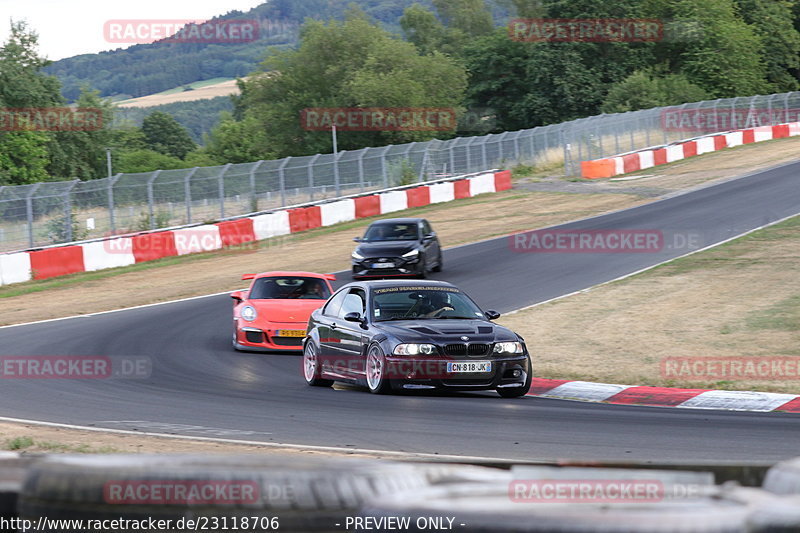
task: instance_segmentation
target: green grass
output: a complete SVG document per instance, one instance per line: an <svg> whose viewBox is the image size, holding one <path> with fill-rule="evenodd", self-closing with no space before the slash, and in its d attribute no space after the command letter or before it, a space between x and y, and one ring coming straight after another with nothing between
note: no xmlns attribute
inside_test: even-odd
<svg viewBox="0 0 800 533"><path fill-rule="evenodd" d="M66 444L50 441L37 441L28 436L22 436L11 439L6 439L4 449L14 451L20 451L34 448L40 451L67 453L117 453L120 451L110 446L102 446L98 448L94 448L87 444L74 445L70 444Z"/></svg>
<svg viewBox="0 0 800 533"><path fill-rule="evenodd" d="M751 312L746 321L748 328L754 330L772 330L796 332L800 330L800 295L794 295L776 303L768 309L764 310Z"/></svg>

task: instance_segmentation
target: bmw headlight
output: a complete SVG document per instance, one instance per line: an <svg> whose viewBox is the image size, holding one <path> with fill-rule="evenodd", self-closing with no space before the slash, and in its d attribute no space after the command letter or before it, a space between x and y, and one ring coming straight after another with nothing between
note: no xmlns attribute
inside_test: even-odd
<svg viewBox="0 0 800 533"><path fill-rule="evenodd" d="M364 259L364 258L365 257L358 253L357 249L356 251L353 251L351 255L352 259L357 260L355 261L360 261Z"/></svg>
<svg viewBox="0 0 800 533"><path fill-rule="evenodd" d="M436 353L436 347L431 344L427 344L408 343L397 345L393 351L393 355L420 355L418 354L430 355Z"/></svg>
<svg viewBox="0 0 800 533"><path fill-rule="evenodd" d="M518 342L500 342L495 344L493 352L497 354L514 354L523 353L522 343Z"/></svg>
<svg viewBox="0 0 800 533"><path fill-rule="evenodd" d="M250 306L246 306L242 308L240 314L241 318L247 321L254 321L257 317L257 313L254 307Z"/></svg>

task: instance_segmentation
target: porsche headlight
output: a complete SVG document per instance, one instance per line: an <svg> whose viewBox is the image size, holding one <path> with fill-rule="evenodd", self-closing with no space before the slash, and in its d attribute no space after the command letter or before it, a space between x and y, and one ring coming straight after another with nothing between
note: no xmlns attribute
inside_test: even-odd
<svg viewBox="0 0 800 533"><path fill-rule="evenodd" d="M518 342L500 342L495 344L493 352L497 354L514 354L523 353L522 343Z"/></svg>
<svg viewBox="0 0 800 533"><path fill-rule="evenodd" d="M357 249L356 251L353 251L351 255L352 259L357 260L355 261L360 261L364 259L364 258L365 257L358 253Z"/></svg>
<svg viewBox="0 0 800 533"><path fill-rule="evenodd" d="M428 355L436 353L436 347L431 344L427 344L408 343L397 345L393 351L393 355L417 355L421 354Z"/></svg>
<svg viewBox="0 0 800 533"><path fill-rule="evenodd" d="M254 307L250 306L246 306L242 308L240 314L241 318L247 321L254 321L257 317L257 313Z"/></svg>

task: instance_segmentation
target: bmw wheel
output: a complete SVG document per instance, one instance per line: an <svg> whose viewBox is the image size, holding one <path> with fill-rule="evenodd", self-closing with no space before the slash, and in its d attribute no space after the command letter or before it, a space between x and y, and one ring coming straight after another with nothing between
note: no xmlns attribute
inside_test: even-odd
<svg viewBox="0 0 800 533"><path fill-rule="evenodd" d="M373 343L368 350L366 361L366 381L370 392L374 394L387 394L391 389L391 384L387 377L386 360L383 351L379 345Z"/></svg>
<svg viewBox="0 0 800 533"><path fill-rule="evenodd" d="M317 350L312 341L309 340L306 344L303 351L303 371L305 379L309 386L329 387L333 384L333 380L323 379L320 377L321 373L321 367L318 356Z"/></svg>

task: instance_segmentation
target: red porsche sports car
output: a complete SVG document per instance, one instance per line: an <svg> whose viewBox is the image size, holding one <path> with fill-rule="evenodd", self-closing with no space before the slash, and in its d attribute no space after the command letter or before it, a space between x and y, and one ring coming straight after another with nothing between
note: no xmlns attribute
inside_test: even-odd
<svg viewBox="0 0 800 533"><path fill-rule="evenodd" d="M336 279L334 275L305 272L293 272L276 271L257 274L244 274L242 280L252 280L249 289L230 293L234 303L233 314L234 322L233 345L235 349L253 351L290 350L301 351L309 318L312 312L323 305L333 292L330 282Z"/></svg>

